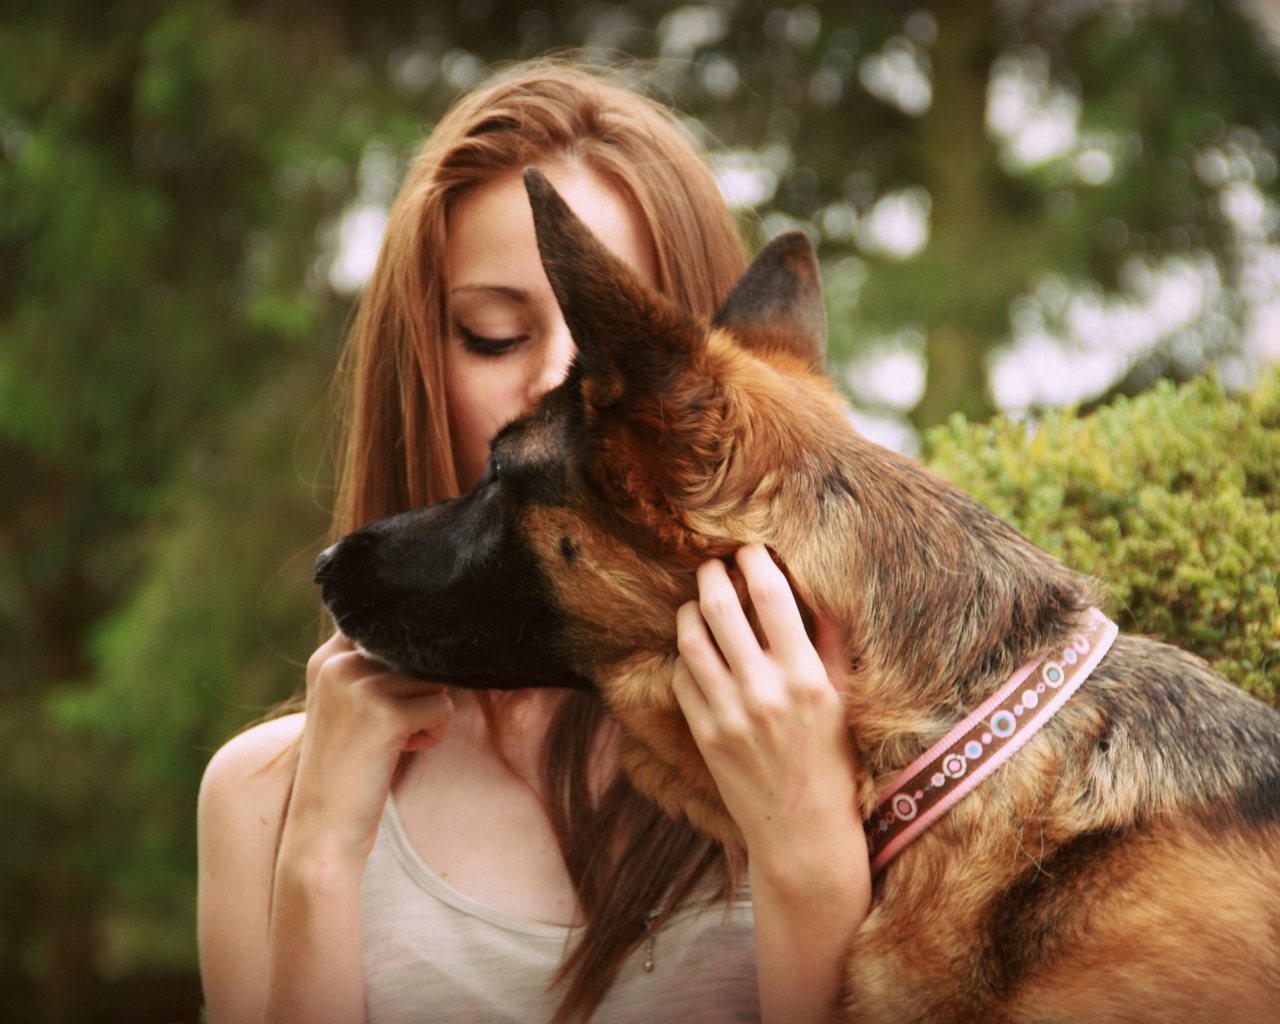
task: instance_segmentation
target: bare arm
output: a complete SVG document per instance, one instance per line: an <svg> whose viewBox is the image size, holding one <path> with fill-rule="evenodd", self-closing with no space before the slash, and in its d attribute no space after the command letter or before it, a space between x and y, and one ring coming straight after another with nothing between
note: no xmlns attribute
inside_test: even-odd
<svg viewBox="0 0 1280 1024"><path fill-rule="evenodd" d="M754 907L762 1016L766 1024L814 1024L830 1020L850 942L869 910L870 874L864 834L854 798L858 770L839 693L844 671L840 639L830 624L819 624L819 653L809 641L787 581L762 547L749 545L736 555L767 641L757 641L722 563L710 562L699 569L699 602L683 606L677 620L681 657L676 676L676 694L727 807L746 839Z"/></svg>
<svg viewBox="0 0 1280 1024"><path fill-rule="evenodd" d="M317 651L308 665L307 714L261 726L231 741L212 760L201 791L199 928L202 974L212 1024L360 1024L365 1020L361 945L360 882L398 759L405 750L423 749L436 743L452 716L452 704L442 690L380 670L353 651L344 637L336 636ZM279 756L299 736L295 751Z"/></svg>
<svg viewBox="0 0 1280 1024"><path fill-rule="evenodd" d="M261 1021L265 1004L270 904L276 846L287 797L297 765L297 740L304 724L301 714L261 724L233 739L215 754L204 774L198 808L199 884L198 901L198 929L203 990L211 1020L219 1024Z"/></svg>

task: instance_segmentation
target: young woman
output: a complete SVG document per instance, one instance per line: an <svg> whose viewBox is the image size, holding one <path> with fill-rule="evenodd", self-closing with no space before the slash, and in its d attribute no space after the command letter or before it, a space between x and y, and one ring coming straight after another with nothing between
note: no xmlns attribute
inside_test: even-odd
<svg viewBox="0 0 1280 1024"><path fill-rule="evenodd" d="M574 1020L617 1022L825 1021L839 990L841 960L870 902L867 857L854 797L855 762L843 720L843 641L829 624L820 624L818 650L809 642L786 580L763 549L747 547L737 557L766 638L757 641L721 562L699 568L699 599L679 611L677 692L688 721L747 847L725 851L649 806L615 768L615 730L596 697L565 691L476 694L399 677L366 660L337 634L308 662L305 712L265 722L233 739L211 760L201 793L199 931L206 999L212 1024ZM575 349L540 263L520 169L536 164L601 240L659 289L699 317L710 318L746 263L733 221L705 167L668 113L619 86L566 65L518 67L457 104L429 138L401 190L348 350L349 423L335 531L340 535L376 517L449 497L479 481L492 436L563 379ZM749 874L750 900L738 890Z"/></svg>

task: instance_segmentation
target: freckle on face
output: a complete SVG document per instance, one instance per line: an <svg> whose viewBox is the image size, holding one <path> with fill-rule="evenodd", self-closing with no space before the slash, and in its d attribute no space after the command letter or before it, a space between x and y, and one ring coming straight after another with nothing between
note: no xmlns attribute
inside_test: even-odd
<svg viewBox="0 0 1280 1024"><path fill-rule="evenodd" d="M444 283L449 297L449 335L445 340L445 383L459 488L469 491L483 475L491 439L503 426L522 415L542 393L560 384L576 351L539 258L531 210L519 170L511 172L466 192L450 210ZM580 163L561 163L541 168L565 201L606 246L656 286L656 262L649 230L622 193ZM515 342L499 350L469 349L464 331L482 339Z"/></svg>

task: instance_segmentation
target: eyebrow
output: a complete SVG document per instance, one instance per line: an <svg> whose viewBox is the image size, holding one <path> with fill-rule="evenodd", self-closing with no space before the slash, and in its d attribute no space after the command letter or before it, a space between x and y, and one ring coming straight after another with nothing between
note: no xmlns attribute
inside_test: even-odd
<svg viewBox="0 0 1280 1024"><path fill-rule="evenodd" d="M449 293L468 292L478 292L495 293L514 301L527 303L529 299L528 293L523 289L498 285L474 284L465 284L451 289Z"/></svg>

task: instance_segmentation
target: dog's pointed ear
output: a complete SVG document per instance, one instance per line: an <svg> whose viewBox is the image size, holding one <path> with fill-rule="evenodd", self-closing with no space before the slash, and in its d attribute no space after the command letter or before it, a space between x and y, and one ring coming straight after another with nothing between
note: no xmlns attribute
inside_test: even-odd
<svg viewBox="0 0 1280 1024"><path fill-rule="evenodd" d="M623 396L643 398L662 393L671 378L706 341L690 317L645 282L632 268L606 248L568 206L540 170L531 167L524 170L524 181L532 208L540 257L578 351L578 362L587 400L598 408L610 406Z"/></svg>
<svg viewBox="0 0 1280 1024"><path fill-rule="evenodd" d="M800 357L818 371L823 368L826 343L826 316L822 297L819 267L812 241L805 232L795 231L779 235L762 249L739 280L716 316L712 325L730 330L745 348L757 351L783 350Z"/></svg>

